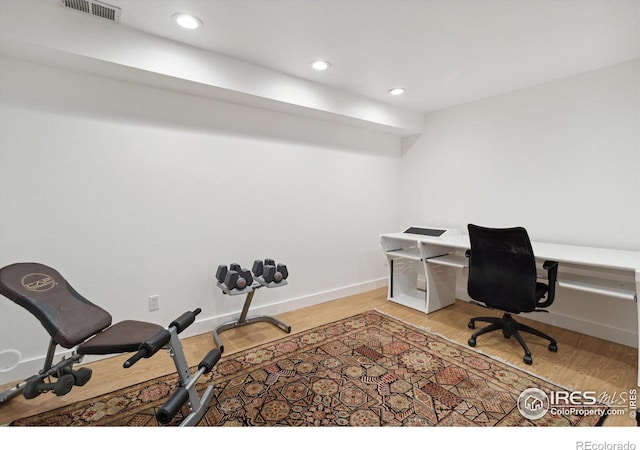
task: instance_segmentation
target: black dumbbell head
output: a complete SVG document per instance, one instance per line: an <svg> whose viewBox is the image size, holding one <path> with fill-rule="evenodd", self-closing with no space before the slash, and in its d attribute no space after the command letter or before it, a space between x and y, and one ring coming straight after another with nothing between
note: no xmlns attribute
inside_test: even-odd
<svg viewBox="0 0 640 450"><path fill-rule="evenodd" d="M282 274L282 279L287 279L289 274L288 273L287 266L284 264L277 264L276 271Z"/></svg>
<svg viewBox="0 0 640 450"><path fill-rule="evenodd" d="M237 288L242 289L247 286L251 286L253 282L253 277L250 271L246 269L242 269L239 274L240 276L244 281L244 286L240 287L239 285ZM240 283L240 281L238 281L238 286Z"/></svg>
<svg viewBox="0 0 640 450"><path fill-rule="evenodd" d="M272 265L265 265L264 268L263 275L263 279L268 283L273 282L276 269L276 267Z"/></svg>
<svg viewBox="0 0 640 450"><path fill-rule="evenodd" d="M249 286L253 283L253 278L250 271L245 269L240 269L240 271L230 270L227 272L224 283L228 290L237 289L241 290Z"/></svg>
<svg viewBox="0 0 640 450"><path fill-rule="evenodd" d="M237 283L239 278L239 275L237 271L233 270L228 270L227 274L226 274L224 283L229 290L234 289L237 287Z"/></svg>
<svg viewBox="0 0 640 450"><path fill-rule="evenodd" d="M275 265L265 265L263 277L266 282L271 283L271 282L280 283L283 279L282 273L278 272Z"/></svg>
<svg viewBox="0 0 640 450"><path fill-rule="evenodd" d="M252 269L253 274L257 277L261 276L263 273L264 266L263 261L259 260L255 260L253 264Z"/></svg>
<svg viewBox="0 0 640 450"><path fill-rule="evenodd" d="M242 270L240 264L237 263L233 263L229 265L229 270L233 270L237 272L240 272Z"/></svg>
<svg viewBox="0 0 640 450"><path fill-rule="evenodd" d="M219 265L216 272L216 278L220 283L224 283L227 273L228 269L226 265Z"/></svg>
<svg viewBox="0 0 640 450"><path fill-rule="evenodd" d="M268 258L264 260L264 264L265 266L270 265L274 266L276 265L274 260Z"/></svg>

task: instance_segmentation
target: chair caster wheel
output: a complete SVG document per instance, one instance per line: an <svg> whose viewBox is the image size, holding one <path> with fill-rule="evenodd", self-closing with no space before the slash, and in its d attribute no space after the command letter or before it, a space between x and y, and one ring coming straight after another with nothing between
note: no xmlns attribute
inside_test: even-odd
<svg viewBox="0 0 640 450"><path fill-rule="evenodd" d="M557 344L553 343L551 343L550 345L549 343L548 349L553 352L557 352L558 351Z"/></svg>
<svg viewBox="0 0 640 450"><path fill-rule="evenodd" d="M472 321L471 320L468 324L468 328L473 329L475 329L475 323Z"/></svg>
<svg viewBox="0 0 640 450"><path fill-rule="evenodd" d="M532 365L533 361L531 355L524 355L523 359L524 363L528 365Z"/></svg>
<svg viewBox="0 0 640 450"><path fill-rule="evenodd" d="M476 346L476 342L475 338L470 338L468 341L468 345L472 347L475 347Z"/></svg>

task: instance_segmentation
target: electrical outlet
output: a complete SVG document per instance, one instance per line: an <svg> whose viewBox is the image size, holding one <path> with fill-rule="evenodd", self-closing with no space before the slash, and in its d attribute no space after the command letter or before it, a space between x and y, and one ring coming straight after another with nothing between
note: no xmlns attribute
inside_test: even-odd
<svg viewBox="0 0 640 450"><path fill-rule="evenodd" d="M149 297L149 311L154 311L159 310L159 295L153 295Z"/></svg>

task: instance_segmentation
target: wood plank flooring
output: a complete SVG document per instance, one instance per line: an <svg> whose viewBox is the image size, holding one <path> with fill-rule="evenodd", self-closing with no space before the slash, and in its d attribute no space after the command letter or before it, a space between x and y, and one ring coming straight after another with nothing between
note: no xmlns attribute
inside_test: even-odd
<svg viewBox="0 0 640 450"><path fill-rule="evenodd" d="M636 373L637 349L526 319L521 316L518 320L530 324L554 337L558 343L558 353L551 353L542 339L524 336L533 354L534 364L528 367L522 360L522 351L515 339L504 339L499 331L479 337L476 349L573 390L591 390L611 394L625 392L636 387ZM281 314L279 318L292 326L292 334L369 310L376 309L397 318L440 334L465 346L472 331L466 327L470 317L499 314L462 301L428 315L386 300L386 287L321 304ZM84 387L75 387L67 396L57 397L50 392L33 399L27 400L21 396L0 407L0 424L6 424L17 418L25 417L105 393L175 371L172 361L167 352L161 351L152 358L142 360L130 369L123 369L122 364L126 357L122 355L85 364L93 369L93 378ZM285 336L281 330L267 323L257 323L226 331L219 335L225 347L225 355ZM214 345L211 332L201 335L183 339L184 352L190 364L195 366ZM636 422L627 415L621 416L609 416L604 426L634 426ZM3 392L10 385L4 385L0 388Z"/></svg>

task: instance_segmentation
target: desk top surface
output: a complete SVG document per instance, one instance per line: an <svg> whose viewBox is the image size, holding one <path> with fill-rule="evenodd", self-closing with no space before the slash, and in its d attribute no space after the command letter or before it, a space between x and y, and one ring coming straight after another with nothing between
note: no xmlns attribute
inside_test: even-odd
<svg viewBox="0 0 640 450"><path fill-rule="evenodd" d="M546 259L562 262L616 269L634 270L640 274L640 252L636 251L622 250L580 246L532 241L533 252L537 258ZM381 234L381 238L409 241L424 245L439 245L456 249L470 249L470 243L468 234L458 234L442 237L436 237L405 233L400 233Z"/></svg>

